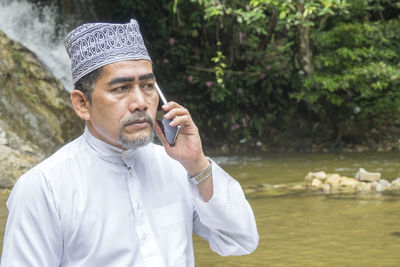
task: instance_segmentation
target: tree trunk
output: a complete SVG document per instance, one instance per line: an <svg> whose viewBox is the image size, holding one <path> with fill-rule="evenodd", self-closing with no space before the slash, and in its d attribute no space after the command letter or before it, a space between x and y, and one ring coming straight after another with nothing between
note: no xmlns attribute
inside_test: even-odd
<svg viewBox="0 0 400 267"><path fill-rule="evenodd" d="M310 45L310 28L308 18L304 16L304 1L298 0L300 1L296 1L297 11L301 15L301 19L300 23L298 27L299 42L300 64L303 71L306 77L311 77L314 71L312 51Z"/></svg>

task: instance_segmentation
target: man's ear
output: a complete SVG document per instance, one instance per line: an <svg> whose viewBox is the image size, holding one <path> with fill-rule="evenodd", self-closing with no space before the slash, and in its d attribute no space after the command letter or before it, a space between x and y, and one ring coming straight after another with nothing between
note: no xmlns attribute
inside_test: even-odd
<svg viewBox="0 0 400 267"><path fill-rule="evenodd" d="M83 92L79 90L73 90L71 93L70 97L72 105L76 114L82 119L86 121L90 120L90 112L89 108L90 104L89 101Z"/></svg>

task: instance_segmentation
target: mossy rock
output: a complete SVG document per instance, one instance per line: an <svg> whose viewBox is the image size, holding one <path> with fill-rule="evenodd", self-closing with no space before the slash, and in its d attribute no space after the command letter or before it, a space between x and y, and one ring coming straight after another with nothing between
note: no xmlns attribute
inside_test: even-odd
<svg viewBox="0 0 400 267"><path fill-rule="evenodd" d="M8 38L4 33L0 31L0 138L0 150L3 154L0 163L0 187L11 187L18 177L32 166L64 144L79 135L83 129L83 122L75 115L69 100L69 95L61 83L57 81L33 53L19 43Z"/></svg>

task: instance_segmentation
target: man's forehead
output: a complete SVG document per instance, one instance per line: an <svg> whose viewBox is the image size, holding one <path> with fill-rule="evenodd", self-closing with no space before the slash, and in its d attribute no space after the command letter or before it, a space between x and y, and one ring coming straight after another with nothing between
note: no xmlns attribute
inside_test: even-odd
<svg viewBox="0 0 400 267"><path fill-rule="evenodd" d="M152 65L149 61L143 60L133 60L131 61L123 61L110 64L103 67L103 73L102 77L106 79L104 80L110 85L117 83L138 81L156 79L152 69Z"/></svg>

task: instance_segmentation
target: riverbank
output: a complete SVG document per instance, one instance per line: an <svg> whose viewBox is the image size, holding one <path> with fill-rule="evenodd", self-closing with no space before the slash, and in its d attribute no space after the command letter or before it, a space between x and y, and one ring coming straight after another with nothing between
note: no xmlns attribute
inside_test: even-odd
<svg viewBox="0 0 400 267"><path fill-rule="evenodd" d="M294 132L287 138L277 135L274 142L270 141L274 138L266 138L242 139L238 141L225 142L223 137L217 138L211 142L205 138L204 142L204 149L207 153L219 155L227 155L243 153L248 154L260 153L307 152L323 153L334 152L387 152L400 151L400 125L394 125L378 132L373 130L369 133L360 134L360 136L355 136L348 140L344 139L338 143L327 138L319 137L308 137L296 136Z"/></svg>

